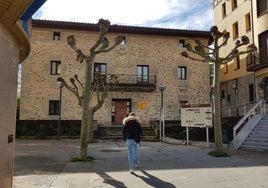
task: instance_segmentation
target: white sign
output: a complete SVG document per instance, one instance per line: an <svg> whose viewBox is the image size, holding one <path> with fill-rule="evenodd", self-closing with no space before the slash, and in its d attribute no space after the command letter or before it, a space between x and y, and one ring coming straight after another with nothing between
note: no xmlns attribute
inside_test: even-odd
<svg viewBox="0 0 268 188"><path fill-rule="evenodd" d="M212 127L212 112L211 105L209 104L201 104L199 105L182 105L181 110L181 126L188 127Z"/></svg>

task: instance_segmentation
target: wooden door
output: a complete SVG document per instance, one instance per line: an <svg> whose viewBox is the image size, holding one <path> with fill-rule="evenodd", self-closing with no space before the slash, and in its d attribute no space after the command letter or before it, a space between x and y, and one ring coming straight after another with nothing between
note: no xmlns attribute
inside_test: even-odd
<svg viewBox="0 0 268 188"><path fill-rule="evenodd" d="M130 101L126 99L116 99L118 100L114 100L114 106L115 104L114 109L115 107L114 114L114 120L113 124L120 125L122 125L122 122L123 120L127 115L130 111Z"/></svg>

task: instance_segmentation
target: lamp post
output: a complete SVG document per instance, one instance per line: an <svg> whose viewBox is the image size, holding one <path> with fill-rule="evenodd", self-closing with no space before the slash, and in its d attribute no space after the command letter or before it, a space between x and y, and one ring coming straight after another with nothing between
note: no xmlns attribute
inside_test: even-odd
<svg viewBox="0 0 268 188"><path fill-rule="evenodd" d="M163 92L166 88L164 84L160 84L159 86L159 90L161 93L161 101L160 116L159 131L159 137L160 141L162 140L162 136L161 134L162 130L160 129L163 129L163 139L165 139L165 127L164 116L164 112L163 97Z"/></svg>
<svg viewBox="0 0 268 188"><path fill-rule="evenodd" d="M63 86L64 86L60 80L58 80L58 86L60 90L60 94L59 105L59 117L58 121L57 134L57 138L60 139L61 133L61 109L62 95L62 90Z"/></svg>

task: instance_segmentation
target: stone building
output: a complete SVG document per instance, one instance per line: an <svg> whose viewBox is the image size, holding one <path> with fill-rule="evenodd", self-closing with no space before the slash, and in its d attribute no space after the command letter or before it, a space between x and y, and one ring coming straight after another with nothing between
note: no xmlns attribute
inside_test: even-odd
<svg viewBox="0 0 268 188"><path fill-rule="evenodd" d="M13 167L14 165L15 141L16 115L16 110L17 106L16 102L18 71L18 64L24 61L24 60L30 52L29 31L31 17L35 12L45 1L43 0L7 0L3 1L0 1L0 73L0 83L1 87L0 96L0 147L1 154L0 167L0 188L12 188Z"/></svg>
<svg viewBox="0 0 268 188"><path fill-rule="evenodd" d="M186 103L191 104L210 103L210 71L209 64L192 61L181 56L180 53L185 50L184 44L189 43L193 45L197 39L207 45L209 40L210 33L205 31L199 31L142 27L111 25L107 38L112 41L117 35L125 35L124 42L108 53L97 55L95 59L94 68L94 73L99 72L107 78L112 74L118 77L119 83L116 90L111 90L106 99L104 104L100 110L96 112L94 118L99 126L122 125L122 118L126 116L128 112L133 111L140 117L143 126L149 125L150 120L159 120L160 112L160 96L159 85L164 84L166 88L164 92L164 98L165 120L178 120L180 112L180 105ZM59 117L59 106L60 92L57 83L57 78L60 76L67 80L76 73L81 78L84 74L84 64L76 61L76 54L67 44L67 38L70 34L75 36L78 48L80 48L85 54L97 39L97 35L99 30L96 24L38 20L33 20L31 44L32 46L30 54L23 65L20 114L20 120L57 120ZM81 120L81 109L72 93L63 87L62 89L61 112L61 120Z"/></svg>
<svg viewBox="0 0 268 188"><path fill-rule="evenodd" d="M222 31L230 32L230 38L227 45L225 45L220 55L225 56L234 46L236 40L241 38L242 35L249 37L250 43L254 43L258 49L257 53L241 55L232 61L222 66L221 75L221 89L222 99L223 115L227 115L226 110L229 108L232 116L240 116L244 114L254 102L263 97L268 97L268 91L263 91L260 84L264 87L267 74L268 58L268 21L267 23L268 15L268 0L261 1L259 0L255 1L243 0L214 0L214 22L221 32ZM245 48L242 50L246 50L246 46Z"/></svg>

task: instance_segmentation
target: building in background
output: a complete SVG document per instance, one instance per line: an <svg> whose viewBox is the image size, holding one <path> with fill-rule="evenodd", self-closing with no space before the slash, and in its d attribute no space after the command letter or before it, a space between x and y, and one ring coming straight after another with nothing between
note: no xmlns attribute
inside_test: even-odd
<svg viewBox="0 0 268 188"><path fill-rule="evenodd" d="M24 59L28 56L30 49L30 44L29 40L31 23L31 17L46 0L6 0L4 1L0 1L0 55L0 83L1 87L0 96L0 131L0 148L1 154L0 167L0 188L12 188L13 165L14 163L15 141L16 115L17 78L18 74L18 64L24 61Z"/></svg>
<svg viewBox="0 0 268 188"><path fill-rule="evenodd" d="M248 0L214 0L214 22L217 27L218 25L219 30L225 32L230 32L230 39L221 52L220 56L226 56L234 46L237 39L240 39L242 35L249 37L251 43L254 43L258 49L258 53L246 54L238 57L232 61L222 66L221 73L221 94L223 111L222 109L223 116L229 115L234 116L240 116L244 114L254 102L263 97L268 98L268 91L262 89L265 88L267 77L266 79L268 68L267 70L268 62L268 21L267 23L268 15L268 0L258 0L254 1Z"/></svg>
<svg viewBox="0 0 268 188"><path fill-rule="evenodd" d="M188 43L194 44L197 39L207 45L210 37L210 33L205 31L193 31L187 30L154 28L111 25L108 35L109 40L113 40L116 36L121 35L126 36L124 42L108 53L97 55L95 59L93 74L98 73L103 74L105 79L109 80L108 77L113 74L117 76L119 82L118 87L110 92L102 108L96 112L94 117L98 125L110 126L122 124L122 120L130 111L134 111L140 118L143 126L148 126L151 120L159 120L160 116L160 96L159 85L164 84L166 88L164 94L165 120L179 120L180 105L186 103L191 104L210 103L210 95L208 91L210 90L210 68L208 63L195 62L181 56L181 52L185 50L184 45ZM76 73L81 78L84 74L84 64L76 61L76 54L67 44L67 36L74 35L76 39L77 45L84 53L88 52L89 48L94 44L98 36L99 29L97 24L37 20L33 20L32 37L31 42L32 46L31 53L23 65L20 113L20 120L57 120L59 116L59 89L57 85L57 78L60 76L67 80ZM62 120L81 120L81 108L78 106L76 98L66 88L62 88L61 113Z"/></svg>

